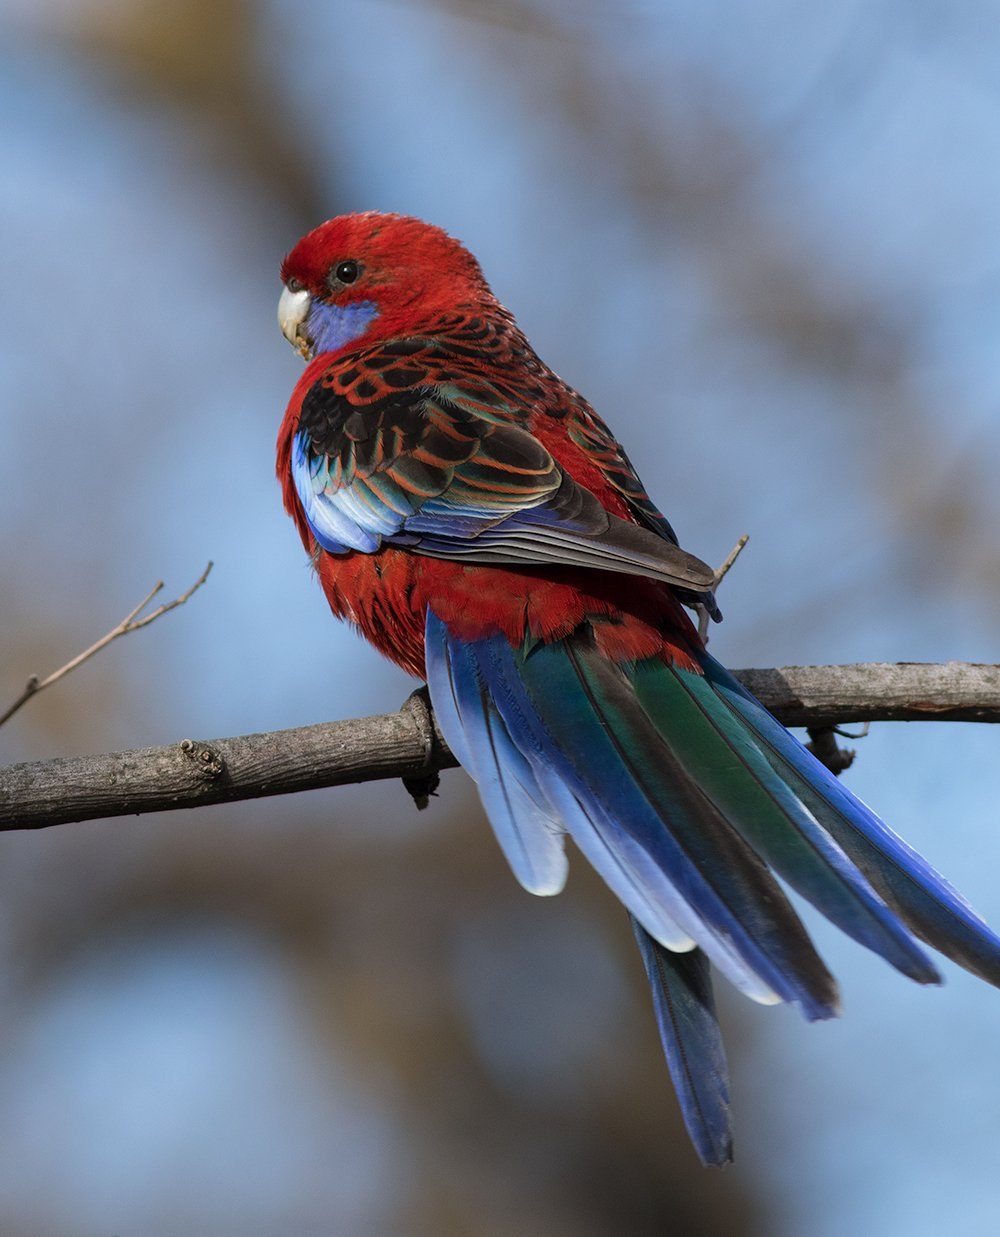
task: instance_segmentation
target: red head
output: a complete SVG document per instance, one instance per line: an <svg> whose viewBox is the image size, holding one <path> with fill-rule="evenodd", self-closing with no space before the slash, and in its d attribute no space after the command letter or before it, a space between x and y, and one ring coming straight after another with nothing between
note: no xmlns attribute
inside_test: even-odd
<svg viewBox="0 0 1000 1237"><path fill-rule="evenodd" d="M440 313L461 308L493 309L496 304L474 256L441 229L407 216L368 212L332 218L303 237L286 257L280 272L285 288L279 304L279 320L286 337L306 355L334 351L363 336L380 337L404 331Z"/></svg>

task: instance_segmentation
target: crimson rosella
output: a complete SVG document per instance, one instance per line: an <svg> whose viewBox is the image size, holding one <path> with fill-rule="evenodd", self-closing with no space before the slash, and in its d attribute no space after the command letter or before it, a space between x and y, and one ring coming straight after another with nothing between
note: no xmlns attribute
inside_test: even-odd
<svg viewBox="0 0 1000 1237"><path fill-rule="evenodd" d="M851 936L920 984L940 981L915 936L990 982L1000 985L1000 941L952 888L806 750L707 652L683 606L700 606L717 619L714 571L680 547L672 528L647 495L622 447L586 401L544 365L488 286L473 255L440 229L398 214L363 213L331 219L301 239L282 264L281 329L309 362L290 400L278 438L278 470L285 501L335 614L352 622L379 651L427 683L436 716L451 749L476 781L491 825L519 882L532 893L555 894L566 878L565 834L569 835L628 909L651 985L658 1027L687 1126L702 1161L718 1165L732 1158L727 1070L710 987L709 962L755 1001L797 1003L809 1020L837 1014L837 987L777 881L778 876Z"/></svg>

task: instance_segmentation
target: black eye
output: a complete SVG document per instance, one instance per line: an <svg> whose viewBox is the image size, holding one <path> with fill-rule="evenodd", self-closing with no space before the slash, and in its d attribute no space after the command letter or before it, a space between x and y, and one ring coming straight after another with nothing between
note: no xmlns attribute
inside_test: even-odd
<svg viewBox="0 0 1000 1237"><path fill-rule="evenodd" d="M346 260L339 263L334 270L334 275L337 281L343 284L351 284L356 281L361 272L361 268L358 262L351 260Z"/></svg>

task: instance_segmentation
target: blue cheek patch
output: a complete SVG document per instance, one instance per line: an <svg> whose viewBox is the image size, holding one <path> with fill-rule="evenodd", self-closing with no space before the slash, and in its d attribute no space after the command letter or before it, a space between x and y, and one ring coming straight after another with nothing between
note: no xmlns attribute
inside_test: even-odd
<svg viewBox="0 0 1000 1237"><path fill-rule="evenodd" d="M308 320L308 332L312 338L316 354L335 351L363 335L378 313L376 305L369 301L361 301L345 305L331 305L314 299Z"/></svg>

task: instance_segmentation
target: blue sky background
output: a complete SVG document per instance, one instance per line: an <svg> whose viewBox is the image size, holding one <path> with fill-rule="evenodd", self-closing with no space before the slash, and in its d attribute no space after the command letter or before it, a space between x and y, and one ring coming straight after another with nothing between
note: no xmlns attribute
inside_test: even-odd
<svg viewBox="0 0 1000 1237"><path fill-rule="evenodd" d="M341 209L390 209L425 216L466 241L542 356L596 404L688 547L719 561L744 530L753 540L723 592L726 619L712 650L732 666L863 660L1000 661L1000 17L993 5L341 2L304 11L285 0L219 5L214 26L196 5L0 0L0 690L11 699L31 671L48 671L100 635L160 579L182 592L208 561L212 578L186 608L108 651L3 728L4 762L281 727L396 708L411 684L330 619L282 510L273 476L273 436L301 363L276 332L277 263L300 232ZM347 789L194 816L89 825L3 839L0 872L0 1215L5 1233L441 1233L439 1214L415 1208L428 1189L420 1136L430 1120L417 1080L407 1108L384 1064L395 1048L386 1020L351 979L350 1002L337 986L353 957L363 973L366 935L399 918L417 936L441 932L451 969L411 987L396 974L400 1006L389 1020L417 1018L423 986L443 985L482 1092L464 1097L476 1136L439 1144L451 1211L481 1233L588 1232L530 1174L502 1183L464 1145L483 1136L476 1119L507 1095L598 1121L629 1066L614 1060L654 1035L649 1016L623 978L617 918L594 919L584 876L563 899L540 905L511 889L460 774L422 818L395 786ZM841 977L846 1015L835 1024L807 1027L794 1013L721 996L740 1048L734 1055L739 1163L705 1191L748 1191L761 1232L834 1237L845 1232L995 1234L999 1212L1000 995L947 964L944 991L919 990L811 918L830 967ZM1000 925L1000 740L992 728L959 725L878 725L860 747L850 784ZM279 934L274 885L315 910L303 954L296 931ZM455 906L455 923L426 927L436 898ZM645 1081L666 1110L673 1102L658 1072ZM505 890L487 905L470 896L480 885ZM696 1175L693 1157L678 1151L678 1174Z"/></svg>

